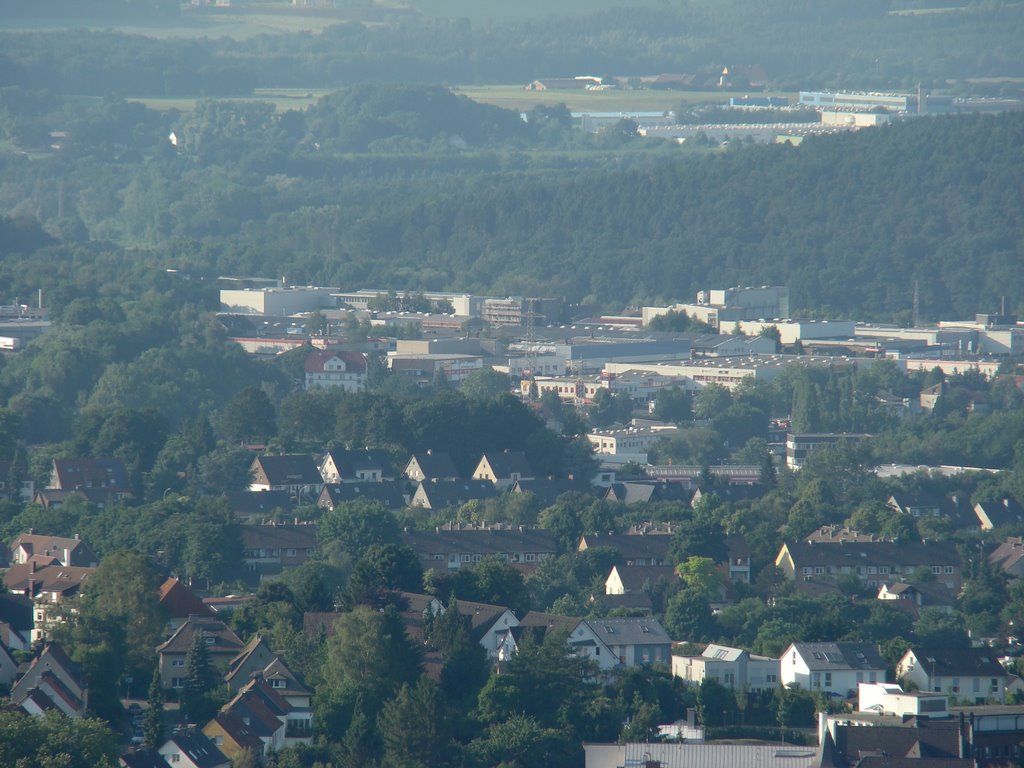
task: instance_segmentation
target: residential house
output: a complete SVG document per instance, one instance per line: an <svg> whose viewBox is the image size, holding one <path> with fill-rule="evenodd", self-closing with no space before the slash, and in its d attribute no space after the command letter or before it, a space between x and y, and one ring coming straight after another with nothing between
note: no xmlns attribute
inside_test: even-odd
<svg viewBox="0 0 1024 768"><path fill-rule="evenodd" d="M31 634L33 627L33 601L29 598L22 595L14 595L4 591L0 596L0 642L10 650L29 650L31 643Z"/></svg>
<svg viewBox="0 0 1024 768"><path fill-rule="evenodd" d="M900 717L911 716L921 718L944 718L949 716L948 697L940 694L932 694L918 690L904 691L900 685L892 683L859 683L858 688L858 703L856 708L857 712L870 712L893 715Z"/></svg>
<svg viewBox="0 0 1024 768"><path fill-rule="evenodd" d="M78 458L74 459L54 459L48 488L65 491L86 490L96 490L104 492L113 501L131 495L132 490L125 464L120 459L106 458L93 459L89 458Z"/></svg>
<svg viewBox="0 0 1024 768"><path fill-rule="evenodd" d="M235 714L223 712L218 712L202 729L203 735L207 737L233 765L240 765L247 759L251 760L270 753L267 746L251 727Z"/></svg>
<svg viewBox="0 0 1024 768"><path fill-rule="evenodd" d="M215 618L215 613L183 583L175 577L169 577L159 588L158 597L161 608L168 621L168 630L171 635L191 616L202 618Z"/></svg>
<svg viewBox="0 0 1024 768"><path fill-rule="evenodd" d="M919 582L914 584L902 582L882 583L876 599L895 601L898 607L903 610L915 621L920 617L920 612L926 608L933 608L947 612L952 612L957 596L941 582Z"/></svg>
<svg viewBox="0 0 1024 768"><path fill-rule="evenodd" d="M1024 575L1024 537L1018 536L1012 536L1005 539L988 557L989 563L1011 578L1019 578Z"/></svg>
<svg viewBox="0 0 1024 768"><path fill-rule="evenodd" d="M402 535L402 543L411 548L420 558L425 570L434 568L451 570L478 562L487 557L498 557L515 566L535 566L541 559L554 556L557 551L554 539L550 533L541 529L493 527L489 528L459 527L440 527L432 531L405 530Z"/></svg>
<svg viewBox="0 0 1024 768"><path fill-rule="evenodd" d="M30 640L34 642L44 639L50 630L66 621L66 612L75 610L67 606L67 601L78 595L83 584L96 569L89 567L64 566L55 558L46 556L34 555L26 562L13 566L4 573L3 580L9 592L29 598L33 601L33 626Z"/></svg>
<svg viewBox="0 0 1024 768"><path fill-rule="evenodd" d="M13 657L9 648L4 642L0 641L0 687L8 690L18 674L18 664Z"/></svg>
<svg viewBox="0 0 1024 768"><path fill-rule="evenodd" d="M678 576L673 566L667 565L643 566L626 566L614 565L605 582L605 595L623 595L644 592L660 584L671 584L678 581Z"/></svg>
<svg viewBox="0 0 1024 768"><path fill-rule="evenodd" d="M378 502L391 511L399 511L409 505L410 499L406 494L404 483L398 480L393 481L336 483L326 483L316 501L316 506L329 510L341 503L362 499Z"/></svg>
<svg viewBox="0 0 1024 768"><path fill-rule="evenodd" d="M602 670L620 667L644 666L657 663L669 665L670 661L671 641L666 631L656 619L649 617L587 619L580 622L571 632L568 639L570 645L577 653L595 661Z"/></svg>
<svg viewBox="0 0 1024 768"><path fill-rule="evenodd" d="M444 452L435 452L429 449L423 453L414 453L407 462L402 474L413 482L418 483L428 480L453 480L458 479L460 475L448 453Z"/></svg>
<svg viewBox="0 0 1024 768"><path fill-rule="evenodd" d="M254 458L250 470L251 481L249 491L283 491L294 497L311 500L319 494L323 486L323 480L315 461L308 454L292 454L273 456L258 456Z"/></svg>
<svg viewBox="0 0 1024 768"><path fill-rule="evenodd" d="M965 493L955 493L944 496L929 494L914 494L896 493L889 496L886 502L887 506L899 512L910 515L916 519L929 518L944 518L949 520L955 528L966 530L978 530L978 518Z"/></svg>
<svg viewBox="0 0 1024 768"><path fill-rule="evenodd" d="M469 501L495 498L499 492L491 481L482 479L456 480L446 480L434 479L420 482L411 498L409 507L436 510L459 507Z"/></svg>
<svg viewBox="0 0 1024 768"><path fill-rule="evenodd" d="M240 526L242 545L242 557L248 571L259 581L272 580L280 577L284 570L297 567L311 558L316 551L317 543L317 527L311 523L276 523L272 522L268 524Z"/></svg>
<svg viewBox="0 0 1024 768"><path fill-rule="evenodd" d="M614 456L616 462L632 461L643 464L647 464L647 452L657 441L675 433L679 428L675 425L659 425L657 426L633 426L609 429L593 429L586 436L594 452L602 456Z"/></svg>
<svg viewBox="0 0 1024 768"><path fill-rule="evenodd" d="M605 501L617 502L627 506L639 503L645 503L659 501L674 501L689 502L690 492L688 488L680 483L656 481L619 481L610 483L604 497Z"/></svg>
<svg viewBox="0 0 1024 768"><path fill-rule="evenodd" d="M288 727L291 708L285 699L277 694L261 677L255 676L242 686L233 698L221 708L222 712L234 714L253 729L269 750L278 751L284 747L297 743L311 743L311 731L305 730L289 739ZM309 721L303 720L302 725L307 726Z"/></svg>
<svg viewBox="0 0 1024 768"><path fill-rule="evenodd" d="M813 540L797 542L784 542L774 563L791 580L829 579L834 580L841 575L854 574L870 588L912 575L919 567L930 570L938 582L955 592L959 591L962 581L962 563L959 553L952 544L932 542L853 541L840 538L832 542Z"/></svg>
<svg viewBox="0 0 1024 768"><path fill-rule="evenodd" d="M67 500L75 498L80 499L101 509L111 500L110 494L102 489L85 489L68 490L46 489L36 490L31 502L47 510L55 510L61 508Z"/></svg>
<svg viewBox="0 0 1024 768"><path fill-rule="evenodd" d="M457 611L466 619L470 635L482 645L490 658L496 658L503 634L510 628L519 625L519 621L512 610L508 607L460 600L456 600ZM410 638L420 641L425 640L426 624L430 617L445 613L447 608L435 597L415 593L401 592L400 595L407 607L401 612Z"/></svg>
<svg viewBox="0 0 1024 768"><path fill-rule="evenodd" d="M89 546L77 534L70 538L36 534L31 528L28 533L19 535L11 544L11 561L15 564L25 564L35 555L54 558L63 566L98 567L98 559Z"/></svg>
<svg viewBox="0 0 1024 768"><path fill-rule="evenodd" d="M913 683L919 690L945 694L955 699L967 700L974 704L1003 703L1005 699L1006 687L1009 677L992 650L987 648L942 649L936 648L910 647L896 664L896 676Z"/></svg>
<svg viewBox="0 0 1024 768"><path fill-rule="evenodd" d="M513 626L501 633L498 639L498 646L497 657L499 664L508 660L517 653L520 645L527 638L536 643L542 642L547 633L552 631L563 633L567 638L579 624L582 619L535 611L528 611L520 621L518 626Z"/></svg>
<svg viewBox="0 0 1024 768"><path fill-rule="evenodd" d="M261 523L272 518L277 514L284 513L290 513L296 505L295 500L287 491L265 491L238 491L226 492L224 496L236 519L243 524Z"/></svg>
<svg viewBox="0 0 1024 768"><path fill-rule="evenodd" d="M772 691L779 687L780 673L780 659L755 655L743 649L714 644L710 644L698 655L672 655L672 673L689 685L698 685L706 679L710 679L728 688L738 691Z"/></svg>
<svg viewBox="0 0 1024 768"><path fill-rule="evenodd" d="M362 483L390 481L395 479L395 472L390 456L387 451L379 449L344 450L331 450L324 454L319 465L319 470L324 483Z"/></svg>
<svg viewBox="0 0 1024 768"><path fill-rule="evenodd" d="M365 390L367 377L367 360L363 353L329 349L311 351L305 362L305 389L309 390L321 388L339 388L347 392L357 392Z"/></svg>
<svg viewBox="0 0 1024 768"><path fill-rule="evenodd" d="M501 452L484 453L472 475L473 479L486 480L494 484L495 488L499 490L505 490L511 487L516 481L535 478L533 472L529 465L523 452L505 450Z"/></svg>
<svg viewBox="0 0 1024 768"><path fill-rule="evenodd" d="M262 679L271 690L289 705L286 734L286 739L312 735L312 700L313 692L288 666L278 653L273 652L263 636L257 634L229 664L225 680L232 690L239 691L255 678Z"/></svg>
<svg viewBox="0 0 1024 768"><path fill-rule="evenodd" d="M608 533L606 534L583 534L577 549L581 552L594 547L611 548L619 554L615 564L626 567L649 566L674 566L669 555L669 549L673 537L665 533L643 534L626 534Z"/></svg>
<svg viewBox="0 0 1024 768"><path fill-rule="evenodd" d="M231 762L209 738L200 731L193 728L175 730L156 751L173 768L230 768Z"/></svg>
<svg viewBox="0 0 1024 768"><path fill-rule="evenodd" d="M57 643L44 644L39 654L32 660L24 674L12 685L10 697L12 702L31 714L40 715L50 710L56 710L71 718L83 718L88 707L88 694L80 666L71 660Z"/></svg>
<svg viewBox="0 0 1024 768"><path fill-rule="evenodd" d="M974 504L974 511L982 530L991 530L998 527L1012 525L1018 526L1024 522L1024 509L1013 497L1004 497L998 500L987 502L978 502Z"/></svg>
<svg viewBox="0 0 1024 768"><path fill-rule="evenodd" d="M165 689L178 689L183 688L187 655L192 645L194 636L201 632L214 668L223 669L237 656L244 646L241 639L221 620L190 616L174 633L169 639L157 647L158 663L162 683Z"/></svg>
<svg viewBox="0 0 1024 768"><path fill-rule="evenodd" d="M799 642L790 645L780 659L780 681L787 686L798 686L804 690L821 691L827 695L845 698L857 691L858 684L864 682L885 682L887 665L874 644L856 642L807 643Z"/></svg>
<svg viewBox="0 0 1024 768"><path fill-rule="evenodd" d="M968 727L958 719L938 720L927 718L910 718L905 723L891 715L854 715L844 714L827 716L827 725L822 736L821 752L829 756L829 763L815 763L815 768L823 765L838 766L857 766L861 768L912 768L917 765L933 768L975 768L985 763L974 758Z"/></svg>

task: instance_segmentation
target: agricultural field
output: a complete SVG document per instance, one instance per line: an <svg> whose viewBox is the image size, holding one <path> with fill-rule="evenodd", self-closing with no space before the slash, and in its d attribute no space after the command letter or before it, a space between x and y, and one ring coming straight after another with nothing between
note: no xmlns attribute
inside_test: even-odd
<svg viewBox="0 0 1024 768"><path fill-rule="evenodd" d="M251 96L226 98L218 97L217 101L258 102L271 102L278 113L293 110L304 110L330 91L326 89L256 89ZM162 111L175 110L185 112L193 110L198 101L208 97L181 98L167 97L143 97L131 97L129 100L144 104L147 108Z"/></svg>
<svg viewBox="0 0 1024 768"><path fill-rule="evenodd" d="M555 15L566 16L581 16L596 13L613 8L627 6L655 6L655 1L633 0L627 2L623 0L553 0L517 0L513 2L506 0L409 0L408 5L425 16L432 17L467 18L475 22L504 22ZM384 0L378 5L387 5L388 0Z"/></svg>

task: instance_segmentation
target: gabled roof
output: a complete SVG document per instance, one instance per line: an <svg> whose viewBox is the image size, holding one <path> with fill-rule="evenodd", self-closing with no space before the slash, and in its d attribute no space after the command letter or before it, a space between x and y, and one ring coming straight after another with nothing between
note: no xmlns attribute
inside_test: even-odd
<svg viewBox="0 0 1024 768"><path fill-rule="evenodd" d="M989 529L1007 525L1024 523L1024 508L1013 498L1008 496L992 502L979 502L974 505L974 510L983 529Z"/></svg>
<svg viewBox="0 0 1024 768"><path fill-rule="evenodd" d="M280 656L276 656L263 670L263 676L265 680L271 681L275 679L282 679L286 680L285 688L281 689L270 687L281 696L294 695L312 695L313 691L291 670Z"/></svg>
<svg viewBox="0 0 1024 768"><path fill-rule="evenodd" d="M586 625L592 633L608 646L623 645L649 645L670 644L671 640L663 627L656 619L649 617L586 619L580 624Z"/></svg>
<svg viewBox="0 0 1024 768"><path fill-rule="evenodd" d="M367 448L355 450L339 449L327 452L322 458L320 464L322 470L330 459L338 474L344 481L357 481L359 472L368 472L379 471L383 478L393 479L395 475L394 467L389 453L382 449L371 449Z"/></svg>
<svg viewBox="0 0 1024 768"><path fill-rule="evenodd" d="M89 567L97 567L98 559L91 549L84 541L77 537L63 537L37 534L30 532L19 535L11 544L10 548L12 552L20 548L27 556L43 556L56 558L62 565Z"/></svg>
<svg viewBox="0 0 1024 768"><path fill-rule="evenodd" d="M192 615L203 617L213 617L214 613L208 606L177 578L169 577L161 586L158 593L159 602L168 617L172 619L186 618Z"/></svg>
<svg viewBox="0 0 1024 768"><path fill-rule="evenodd" d="M119 459L107 458L77 458L73 459L54 459L51 481L53 487L62 490L100 488L119 493L130 493L131 488L124 462Z"/></svg>
<svg viewBox="0 0 1024 768"><path fill-rule="evenodd" d="M843 566L888 566L915 567L921 565L948 565L960 568L962 564L960 556L953 544L938 542L909 542L875 541L871 542L855 541L837 541L832 544L818 541L785 542L783 546L787 549L797 568L817 565L832 566L835 572Z"/></svg>
<svg viewBox="0 0 1024 768"><path fill-rule="evenodd" d="M241 651L232 659L228 663L225 679L230 680L255 654L259 653L267 658L274 656L269 645L261 634L258 633L249 640Z"/></svg>
<svg viewBox="0 0 1024 768"><path fill-rule="evenodd" d="M361 353L342 350L323 349L310 352L305 361L305 373L320 373L324 372L326 364L335 359L342 361L347 372L363 373L367 371L366 357Z"/></svg>
<svg viewBox="0 0 1024 768"><path fill-rule="evenodd" d="M799 654L810 670L832 671L839 670L886 670L887 664L878 652L877 646L872 643L852 642L798 643L791 644L790 648Z"/></svg>
<svg viewBox="0 0 1024 768"><path fill-rule="evenodd" d="M405 475L411 478L410 470L415 464L426 479L455 479L459 477L459 473L454 464L449 454L445 452L436 452L429 450L425 452L412 454L403 471Z"/></svg>
<svg viewBox="0 0 1024 768"><path fill-rule="evenodd" d="M389 509L396 510L403 509L407 504L403 483L399 481L384 481L380 482L366 481L359 481L343 483L326 483L316 502L318 507L333 509L338 504L359 499L366 499L380 502Z"/></svg>
<svg viewBox="0 0 1024 768"><path fill-rule="evenodd" d="M923 647L911 647L904 656L901 662L912 653L926 674L930 677L938 676L977 677L1004 677L1006 672L991 649L979 648L972 648L952 650L948 649Z"/></svg>
<svg viewBox="0 0 1024 768"><path fill-rule="evenodd" d="M61 683L61 687L80 702L85 685L80 666L69 658L58 643L50 641L30 663L24 674L12 687L11 694L12 701L19 702L32 690L36 689L45 676L52 675L54 670L61 670L69 685Z"/></svg>
<svg viewBox="0 0 1024 768"><path fill-rule="evenodd" d="M202 631L205 636L214 638L213 642L207 646L210 652L216 654L232 653L232 657L242 649L243 643L238 637L224 622L217 619L190 616L174 633L171 637L156 649L157 653L187 653L191 646L196 632Z"/></svg>
<svg viewBox="0 0 1024 768"><path fill-rule="evenodd" d="M759 499L765 495L767 488L760 484L730 484L722 486L716 486L705 491L698 489L691 495L691 505L695 505L703 496L712 494L724 502L738 502Z"/></svg>
<svg viewBox="0 0 1024 768"><path fill-rule="evenodd" d="M997 546L997 547L989 556L989 562L994 565L998 565L1003 571L1013 571L1024 557L1024 537L1016 536L1010 536Z"/></svg>
<svg viewBox="0 0 1024 768"><path fill-rule="evenodd" d="M199 768L212 768L228 765L230 761L226 757L209 738L199 731L190 728L173 732L160 749L165 750L168 744L172 744L181 752L185 753L192 762Z"/></svg>
<svg viewBox="0 0 1024 768"><path fill-rule="evenodd" d="M530 467L523 452L506 450L498 452L485 452L481 458L480 464L486 461L495 477L499 479L511 479L515 473L524 478L533 476L533 471Z"/></svg>
<svg viewBox="0 0 1024 768"><path fill-rule="evenodd" d="M232 740L241 748L250 750L257 755L262 754L264 747L263 741L255 731L251 728L238 716L230 712L218 712L204 728L204 735L214 723Z"/></svg>
<svg viewBox="0 0 1024 768"><path fill-rule="evenodd" d="M4 575L4 582L8 589L14 592L24 593L30 597L43 593L55 593L66 596L77 593L83 583L95 572L96 568L88 567L65 566L51 558L41 558L34 556L30 561L12 566Z"/></svg>
<svg viewBox="0 0 1024 768"><path fill-rule="evenodd" d="M102 489L91 488L72 490L48 489L37 490L33 497L33 503L46 509L57 508L70 498L81 498L91 503L101 507L110 499L110 491Z"/></svg>
<svg viewBox="0 0 1024 768"><path fill-rule="evenodd" d="M269 485L276 486L305 485L321 485L323 481L316 463L309 454L290 454L272 456L268 455L255 457L251 468L254 473L259 470L266 478Z"/></svg>
<svg viewBox="0 0 1024 768"><path fill-rule="evenodd" d="M420 482L414 495L416 505L424 506L429 509L440 509L459 506L471 500L492 498L498 495L493 483L487 480L477 479L442 480L437 479Z"/></svg>
<svg viewBox="0 0 1024 768"><path fill-rule="evenodd" d="M605 494L605 500L619 502L627 505L655 501L684 501L689 502L691 493L683 484L674 482L642 481L622 481L611 484Z"/></svg>
<svg viewBox="0 0 1024 768"><path fill-rule="evenodd" d="M30 630L34 627L33 616L33 603L31 599L25 596L6 593L0 593L0 622L9 625L11 629L17 631Z"/></svg>
<svg viewBox="0 0 1024 768"><path fill-rule="evenodd" d="M624 589L628 592L641 592L648 582L652 584L662 581L672 583L679 579L673 566L613 566L613 571L617 574ZM608 579L612 579L610 573Z"/></svg>
<svg viewBox="0 0 1024 768"><path fill-rule="evenodd" d="M952 758L958 760L957 765L962 765L959 760L961 753L961 737L958 721L930 722L918 721L917 727L907 727L884 725L875 725L871 727L843 726L836 727L835 749L851 764L868 755L885 755L894 759L907 758L913 754L919 755L912 764L921 765L920 758L945 759Z"/></svg>
<svg viewBox="0 0 1024 768"><path fill-rule="evenodd" d="M529 611L520 621L520 626L525 627L543 627L549 630L563 630L567 632L572 632L579 624L581 620L575 617L570 617L536 611Z"/></svg>

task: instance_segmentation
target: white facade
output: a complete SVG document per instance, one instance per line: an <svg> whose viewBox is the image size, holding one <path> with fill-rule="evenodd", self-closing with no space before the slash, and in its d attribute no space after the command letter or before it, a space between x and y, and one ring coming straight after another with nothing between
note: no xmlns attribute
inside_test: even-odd
<svg viewBox="0 0 1024 768"><path fill-rule="evenodd" d="M706 679L712 679L724 686L733 690L743 690L758 691L773 690L780 685L780 660L772 658L752 655L745 650L710 644L700 656L672 656L672 671L674 676L678 677L688 684L698 685Z"/></svg>
<svg viewBox="0 0 1024 768"><path fill-rule="evenodd" d="M780 678L783 685L790 686L798 686L802 689L845 697L852 691L856 691L860 683L885 682L885 670L882 666L874 669L853 669L830 663L826 653L812 652L799 648L797 644L792 644L784 653L780 660Z"/></svg>
<svg viewBox="0 0 1024 768"><path fill-rule="evenodd" d="M230 312L279 316L287 316L337 306L332 294L335 289L308 286L299 287L253 289L222 289L220 293L221 311Z"/></svg>
<svg viewBox="0 0 1024 768"><path fill-rule="evenodd" d="M918 692L904 692L900 685L885 683L860 683L858 687L858 711L882 714L890 714L900 717L907 715L944 718L948 716L948 697Z"/></svg>

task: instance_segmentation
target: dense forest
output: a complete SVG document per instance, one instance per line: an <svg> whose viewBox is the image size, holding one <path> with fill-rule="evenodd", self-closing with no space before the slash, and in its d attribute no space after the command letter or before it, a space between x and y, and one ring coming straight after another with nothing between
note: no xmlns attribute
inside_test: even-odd
<svg viewBox="0 0 1024 768"><path fill-rule="evenodd" d="M108 31L47 31L0 34L0 83L81 95L119 94L133 96L248 94L253 87L333 88L361 82L525 83L535 78L584 74L640 75L673 72L717 74L723 65L752 64L764 68L771 87L783 90L817 87L882 88L925 86L946 87L946 80L1024 75L1018 44L1024 16L1020 2L969 2L943 13L892 13L907 4L880 0L850 4L838 0L784 4L739 0L724 3L703 1L611 9L582 16L557 16L490 23L402 15L378 24L340 23L318 34L271 34L240 42L229 39L159 39Z"/></svg>
<svg viewBox="0 0 1024 768"><path fill-rule="evenodd" d="M682 147L635 137L627 126L590 136L573 128L566 109L536 108L525 117L470 101L439 87L358 86L324 97L308 111L277 114L266 104L205 101L189 113L159 112L112 97L85 103L16 88L0 90L0 135L30 151L0 153L0 207L26 232L39 220L51 259L126 259L133 265L186 268L197 274L287 274L293 283L556 295L607 307L688 299L707 284L789 284L796 313L908 322L915 280L923 319L962 317L996 308L1004 295L1013 310L1024 298L1020 269L1024 232L1020 183L1024 122L1022 115L925 117L870 131L810 138L800 146L745 146L741 135L724 151L693 140ZM2 262L8 300L43 289L55 297L72 287L12 256ZM60 151L44 151L59 131Z"/></svg>

